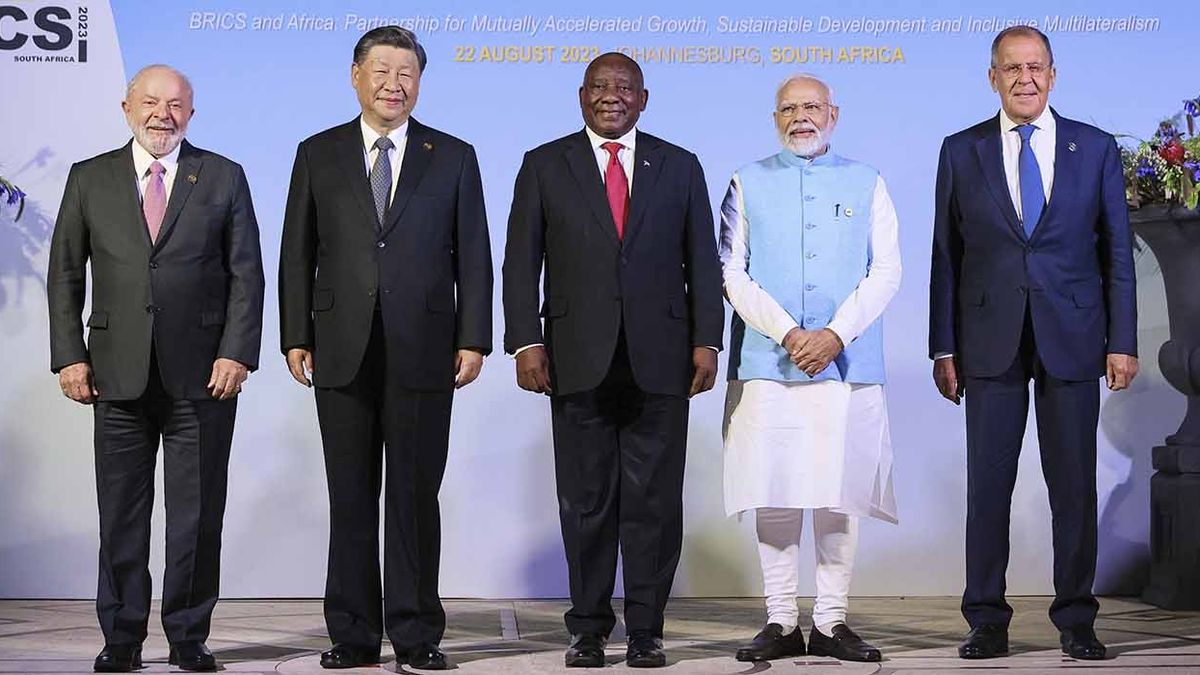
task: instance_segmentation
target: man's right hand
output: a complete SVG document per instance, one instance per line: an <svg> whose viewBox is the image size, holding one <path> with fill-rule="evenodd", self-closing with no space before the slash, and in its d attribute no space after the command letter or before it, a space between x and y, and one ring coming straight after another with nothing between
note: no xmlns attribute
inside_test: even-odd
<svg viewBox="0 0 1200 675"><path fill-rule="evenodd" d="M548 394L552 393L549 371L549 360L544 346L534 346L523 350L515 356L517 381L520 388L529 391Z"/></svg>
<svg viewBox="0 0 1200 675"><path fill-rule="evenodd" d="M79 403L86 404L92 404L98 399L99 393L94 384L93 373L89 363L85 362L79 362L65 367L59 371L60 387L64 395Z"/></svg>
<svg viewBox="0 0 1200 675"><path fill-rule="evenodd" d="M809 332L802 329L798 326L791 328L785 336L782 345L789 354L789 356L797 354L805 345L810 337Z"/></svg>
<svg viewBox="0 0 1200 675"><path fill-rule="evenodd" d="M302 348L292 348L287 353L286 358L289 370L294 379L301 384L307 387L311 387L312 383L310 377L314 370L312 351Z"/></svg>
<svg viewBox="0 0 1200 675"><path fill-rule="evenodd" d="M958 376L955 357L946 357L934 360L933 369L933 378L938 389L943 397L958 405L964 392Z"/></svg>

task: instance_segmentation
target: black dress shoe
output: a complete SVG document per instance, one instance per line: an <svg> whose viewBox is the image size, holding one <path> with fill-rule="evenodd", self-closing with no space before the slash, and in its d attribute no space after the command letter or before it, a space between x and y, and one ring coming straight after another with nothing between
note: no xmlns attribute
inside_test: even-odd
<svg viewBox="0 0 1200 675"><path fill-rule="evenodd" d="M606 639L598 634L586 633L575 636L565 654L565 666L570 667L577 667L596 668L605 666L605 657L604 650Z"/></svg>
<svg viewBox="0 0 1200 675"><path fill-rule="evenodd" d="M739 648L736 654L736 660L744 662L752 662L767 661L781 658L801 656L805 655L805 644L802 632L797 626L788 636L783 634L781 625L774 623L768 623L754 638L749 645Z"/></svg>
<svg viewBox="0 0 1200 675"><path fill-rule="evenodd" d="M635 631L627 637L626 665L630 667L637 668L658 668L666 665L666 658L661 640L648 631Z"/></svg>
<svg viewBox="0 0 1200 675"><path fill-rule="evenodd" d="M380 652L378 647L363 647L340 643L334 645L331 649L321 654L320 664L324 669L343 669L376 664L380 663Z"/></svg>
<svg viewBox="0 0 1200 675"><path fill-rule="evenodd" d="M94 660L94 672L130 672L142 668L141 652L142 648L140 644L130 644L126 645L106 645Z"/></svg>
<svg viewBox="0 0 1200 675"><path fill-rule="evenodd" d="M808 654L819 656L831 656L842 661L879 662L882 658L880 650L867 643L842 622L832 628L833 637L827 637L814 626L809 637Z"/></svg>
<svg viewBox="0 0 1200 675"><path fill-rule="evenodd" d="M432 670L445 670L449 667L445 654L435 644L424 644L406 651L402 654L398 650L398 661L403 658L401 662L413 668Z"/></svg>
<svg viewBox="0 0 1200 675"><path fill-rule="evenodd" d="M174 644L170 647L168 664L178 666L181 670L197 672L213 672L217 670L217 663L215 657L202 641L188 641Z"/></svg>
<svg viewBox="0 0 1200 675"><path fill-rule="evenodd" d="M1075 659L1084 660L1103 660L1106 656L1106 646L1099 641L1091 625L1080 625L1063 629L1060 633L1060 641L1063 653Z"/></svg>
<svg viewBox="0 0 1200 675"><path fill-rule="evenodd" d="M959 657L965 659L986 659L1008 655L1008 634L1006 626L985 624L972 629L967 638L958 648Z"/></svg>

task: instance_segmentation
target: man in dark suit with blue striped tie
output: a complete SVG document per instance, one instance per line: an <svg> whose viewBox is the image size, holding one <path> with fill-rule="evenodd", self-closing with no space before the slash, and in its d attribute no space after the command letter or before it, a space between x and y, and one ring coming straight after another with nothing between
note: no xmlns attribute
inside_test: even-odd
<svg viewBox="0 0 1200 675"><path fill-rule="evenodd" d="M1056 76L1049 39L1037 29L1019 25L1003 31L993 40L989 81L1002 100L1000 114L945 139L939 160L931 279L930 354L938 390L956 405L965 395L968 462L966 583L961 609L972 630L958 652L964 658L986 658L1008 654L1007 627L1013 611L1004 598L1010 510L1032 381L1042 462L1053 518L1055 596L1049 616L1059 630L1063 653L1078 659L1104 659L1105 649L1092 628L1099 605L1092 593L1096 555L1096 432L1099 409L1098 377L1105 377L1112 391L1126 388L1137 372L1136 311L1132 245L1119 152L1114 137L1096 128L1060 116L1046 105Z"/></svg>

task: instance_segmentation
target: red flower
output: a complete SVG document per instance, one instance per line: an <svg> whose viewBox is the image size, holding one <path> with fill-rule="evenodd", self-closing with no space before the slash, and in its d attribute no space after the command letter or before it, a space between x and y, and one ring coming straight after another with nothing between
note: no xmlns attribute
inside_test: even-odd
<svg viewBox="0 0 1200 675"><path fill-rule="evenodd" d="M1183 163L1185 156L1185 149L1181 143L1177 140L1173 141L1159 148L1158 153L1168 164L1179 165Z"/></svg>

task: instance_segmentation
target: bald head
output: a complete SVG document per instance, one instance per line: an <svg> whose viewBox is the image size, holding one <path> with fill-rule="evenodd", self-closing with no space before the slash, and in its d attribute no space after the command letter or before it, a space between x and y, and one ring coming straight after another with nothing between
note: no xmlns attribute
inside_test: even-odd
<svg viewBox="0 0 1200 675"><path fill-rule="evenodd" d="M138 71L130 81L122 108L135 139L143 148L156 157L164 156L174 150L184 138L188 123L194 112L192 87L185 75L168 65L156 64L145 67Z"/></svg>

